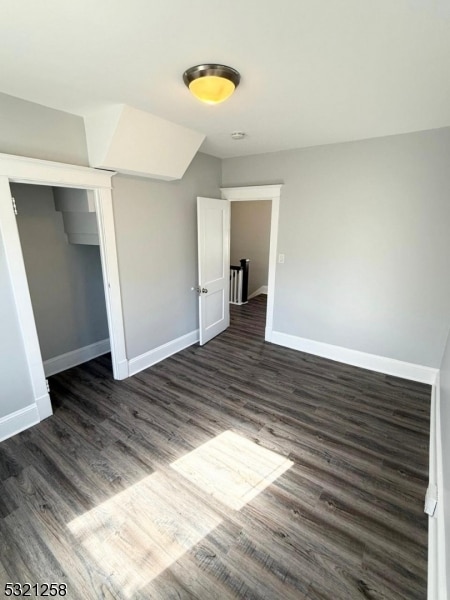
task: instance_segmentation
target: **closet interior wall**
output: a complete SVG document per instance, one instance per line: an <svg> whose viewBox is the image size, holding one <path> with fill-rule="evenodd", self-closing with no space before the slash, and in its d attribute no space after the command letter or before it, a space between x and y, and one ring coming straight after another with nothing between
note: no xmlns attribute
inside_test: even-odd
<svg viewBox="0 0 450 600"><path fill-rule="evenodd" d="M46 363L64 355L85 349L99 343L106 344L109 337L99 245L69 243L65 232L62 213L55 209L54 189L47 186L12 183L11 188L17 207L17 222L34 314L44 367Z"/></svg>

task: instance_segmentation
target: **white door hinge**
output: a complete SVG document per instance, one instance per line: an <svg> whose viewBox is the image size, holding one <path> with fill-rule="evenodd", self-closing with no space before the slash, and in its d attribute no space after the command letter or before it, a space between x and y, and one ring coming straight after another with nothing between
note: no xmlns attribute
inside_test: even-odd
<svg viewBox="0 0 450 600"><path fill-rule="evenodd" d="M12 204L14 213L16 215L18 214L15 198L13 197L11 197Z"/></svg>
<svg viewBox="0 0 450 600"><path fill-rule="evenodd" d="M50 386L48 381L46 378L45 382L46 380L46 384L47 392L50 392Z"/></svg>

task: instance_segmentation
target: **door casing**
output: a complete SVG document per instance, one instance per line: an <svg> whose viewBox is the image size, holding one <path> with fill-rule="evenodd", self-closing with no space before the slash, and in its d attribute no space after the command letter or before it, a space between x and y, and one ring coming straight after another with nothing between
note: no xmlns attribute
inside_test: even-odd
<svg viewBox="0 0 450 600"><path fill-rule="evenodd" d="M275 287L276 279L277 251L278 231L280 201L282 184L238 187L221 188L222 198L232 201L249 201L272 200L270 240L267 307L265 337L265 341L272 341Z"/></svg>
<svg viewBox="0 0 450 600"><path fill-rule="evenodd" d="M121 379L128 377L128 363L126 355L124 328L112 204L111 179L115 173L59 163L8 155L0 154L0 233L4 248L7 267L16 306L19 325L22 336L34 397L30 402L36 404L40 420L50 416L52 412L43 366L17 225L11 198L10 182L91 190L95 193L96 211L100 245L100 250L114 378Z"/></svg>

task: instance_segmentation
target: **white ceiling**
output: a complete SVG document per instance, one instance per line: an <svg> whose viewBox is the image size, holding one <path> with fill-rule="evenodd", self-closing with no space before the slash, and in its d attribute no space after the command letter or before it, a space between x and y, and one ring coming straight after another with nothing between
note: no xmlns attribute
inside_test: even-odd
<svg viewBox="0 0 450 600"><path fill-rule="evenodd" d="M450 0L43 0L2 0L0 27L0 91L82 116L107 104L125 103L207 134L201 150L221 158L331 143L450 126ZM211 107L195 101L181 81L184 69L202 62L220 62L240 70L242 82L230 101ZM232 141L230 132L243 129L249 136L241 141Z"/></svg>

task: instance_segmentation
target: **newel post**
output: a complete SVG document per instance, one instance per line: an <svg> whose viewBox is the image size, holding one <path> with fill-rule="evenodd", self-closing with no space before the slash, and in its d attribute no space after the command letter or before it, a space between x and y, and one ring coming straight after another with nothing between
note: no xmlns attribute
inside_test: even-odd
<svg viewBox="0 0 450 600"><path fill-rule="evenodd" d="M241 301L243 303L247 302L248 298L248 289L249 269L249 265L250 259L241 259L240 262L241 267L243 271L242 295Z"/></svg>

